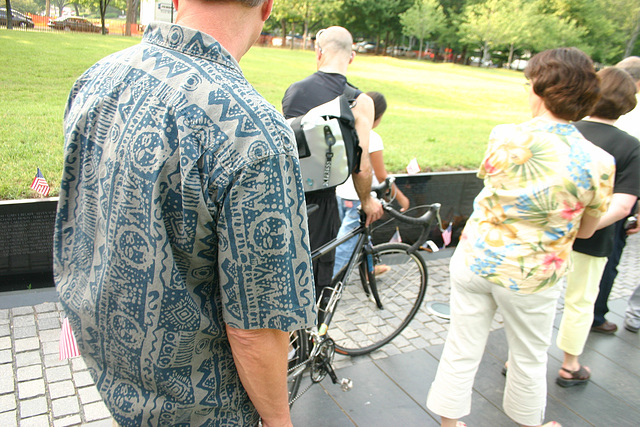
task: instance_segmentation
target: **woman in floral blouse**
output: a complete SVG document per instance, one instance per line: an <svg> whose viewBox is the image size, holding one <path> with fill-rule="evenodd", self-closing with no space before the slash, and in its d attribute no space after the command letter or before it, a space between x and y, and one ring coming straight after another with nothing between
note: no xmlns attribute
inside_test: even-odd
<svg viewBox="0 0 640 427"><path fill-rule="evenodd" d="M508 367L503 403L506 414L522 426L539 426L543 423L546 401L546 364L557 300L561 291L560 279L568 270L572 243L576 237L585 238L591 235L608 206L615 168L612 157L586 140L571 123L585 117L599 98L598 79L590 59L577 48L562 48L545 51L533 57L525 70L533 119L522 124L497 126L491 133L488 147L478 173L485 186L475 200L473 213L467 223L456 251L451 260L451 325L435 379L429 393L427 407L442 417L442 427L461 425L458 419L470 413L473 381L481 359L496 309L501 308L509 348Z"/></svg>

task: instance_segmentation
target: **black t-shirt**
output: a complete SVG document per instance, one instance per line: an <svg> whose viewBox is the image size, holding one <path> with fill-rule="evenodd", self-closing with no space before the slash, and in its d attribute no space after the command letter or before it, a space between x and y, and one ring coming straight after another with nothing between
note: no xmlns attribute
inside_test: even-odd
<svg viewBox="0 0 640 427"><path fill-rule="evenodd" d="M640 196L640 144L637 139L612 125L589 121L580 121L574 124L584 137L613 156L616 164L615 182L613 192ZM610 255L612 248L615 228L613 224L603 229L596 231L590 239L576 239L573 246L573 250L593 256L605 257Z"/></svg>
<svg viewBox="0 0 640 427"><path fill-rule="evenodd" d="M306 78L291 85L286 91L282 100L282 109L284 115L287 119L304 115L310 110L317 106L332 100L344 92L347 81L346 77L341 74L318 71ZM356 97L362 93L359 89L356 93Z"/></svg>

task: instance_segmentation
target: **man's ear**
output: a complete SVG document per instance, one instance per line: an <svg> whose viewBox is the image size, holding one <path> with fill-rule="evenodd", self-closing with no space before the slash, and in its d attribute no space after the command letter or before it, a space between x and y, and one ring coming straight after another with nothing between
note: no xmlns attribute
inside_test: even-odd
<svg viewBox="0 0 640 427"><path fill-rule="evenodd" d="M356 54L356 52L352 50L350 55L349 64L351 64L355 58ZM176 1L178 0L174 0Z"/></svg>
<svg viewBox="0 0 640 427"><path fill-rule="evenodd" d="M273 0L266 0L262 5L262 21L266 21L269 17L271 13L273 5ZM179 0L174 0L172 1L176 2Z"/></svg>

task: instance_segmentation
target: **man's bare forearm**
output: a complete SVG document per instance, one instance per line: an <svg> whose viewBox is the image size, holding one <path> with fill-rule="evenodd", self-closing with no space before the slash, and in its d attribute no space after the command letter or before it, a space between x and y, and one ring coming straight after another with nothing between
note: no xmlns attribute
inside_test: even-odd
<svg viewBox="0 0 640 427"><path fill-rule="evenodd" d="M290 418L286 375L287 369L287 351L289 343L289 333L271 329L246 330L238 329L227 326L227 332L235 363L241 380L251 400L261 416L264 427L287 427L292 425Z"/></svg>

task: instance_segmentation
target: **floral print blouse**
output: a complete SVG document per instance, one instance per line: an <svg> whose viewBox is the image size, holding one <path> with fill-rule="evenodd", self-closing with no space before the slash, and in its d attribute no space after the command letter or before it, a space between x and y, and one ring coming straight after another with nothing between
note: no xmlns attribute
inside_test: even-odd
<svg viewBox="0 0 640 427"><path fill-rule="evenodd" d="M606 213L611 195L615 169L614 158L585 139L573 125L549 121L539 117L518 125L499 125L492 131L488 147L477 176L484 180L484 188L475 199L473 212L465 227L461 238L460 249L464 250L466 262L473 272L495 283L521 293L534 293L554 285L567 271L572 247L583 214L599 217Z"/></svg>

